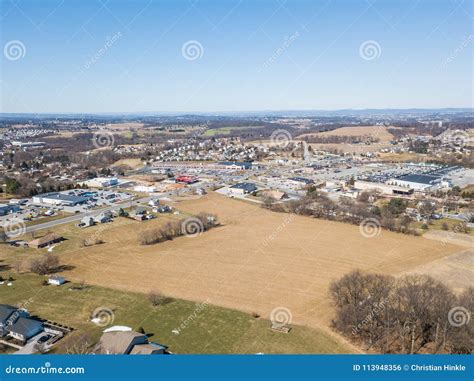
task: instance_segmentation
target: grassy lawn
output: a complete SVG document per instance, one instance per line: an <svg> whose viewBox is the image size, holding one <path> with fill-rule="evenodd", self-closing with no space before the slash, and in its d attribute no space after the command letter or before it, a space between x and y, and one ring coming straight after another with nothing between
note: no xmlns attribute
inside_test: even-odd
<svg viewBox="0 0 474 381"><path fill-rule="evenodd" d="M26 222L26 226L33 226L35 225L44 223L49 222L67 217L72 215L72 213L62 212L61 212L56 215L52 216L43 216L30 221L24 221Z"/></svg>
<svg viewBox="0 0 474 381"><path fill-rule="evenodd" d="M270 322L261 318L257 319L246 313L214 306L207 303L198 308L196 303L183 300L174 300L167 304L157 307L152 306L146 295L128 292L123 292L101 287L89 286L82 290L71 290L71 282L61 286L41 286L45 277L31 274L14 274L13 286L0 285L0 299L2 303L13 304L24 304L31 314L69 326L76 329L71 335L86 333L96 342L99 338L103 329L88 321L91 314L97 308L107 308L112 310L114 314L113 325L125 325L137 330L141 325L148 334L153 334L150 340L167 345L172 352L181 353L350 353L350 349L322 331L295 325L289 334L277 333L270 330ZM11 276L11 272L1 271L3 277ZM181 326L180 334L171 332Z"/></svg>
<svg viewBox="0 0 474 381"><path fill-rule="evenodd" d="M426 231L435 230L443 230L442 226L445 221L447 223L449 227L449 231L453 232L453 228L461 223L461 221L452 219L444 218L437 220L432 220L432 224L428 225L429 229ZM423 224L422 222L415 222L414 221L413 226L420 229ZM474 229L469 229L468 235L474 235ZM458 233L461 234L463 233Z"/></svg>

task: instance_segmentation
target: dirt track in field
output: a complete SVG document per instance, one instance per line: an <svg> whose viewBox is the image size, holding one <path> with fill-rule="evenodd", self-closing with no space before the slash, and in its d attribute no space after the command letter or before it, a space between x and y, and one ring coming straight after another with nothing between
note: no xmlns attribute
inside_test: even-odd
<svg viewBox="0 0 474 381"><path fill-rule="evenodd" d="M458 252L463 248L426 239L382 231L378 237L363 238L357 226L298 216L270 212L242 201L234 200L215 194L210 194L201 199L176 203L174 207L192 213L203 211L217 214L223 225L194 238L183 237L151 246L140 246L137 242L137 232L160 224L160 219L144 223L110 224L101 234L104 244L70 251L61 255L64 262L75 266L73 270L65 272L66 278L119 289L143 292L158 290L170 296L199 301L208 299L210 303L250 312L255 311L268 318L273 308L284 307L290 310L294 323L327 328L334 313L328 295L328 284L355 268L396 275Z"/></svg>

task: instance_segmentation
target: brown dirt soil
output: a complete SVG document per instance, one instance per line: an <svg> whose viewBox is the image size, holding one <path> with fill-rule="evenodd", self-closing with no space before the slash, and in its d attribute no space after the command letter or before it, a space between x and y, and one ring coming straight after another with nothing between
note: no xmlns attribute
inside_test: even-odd
<svg viewBox="0 0 474 381"><path fill-rule="evenodd" d="M198 301L209 299L212 304L250 312L255 311L266 317L277 307L285 307L290 310L295 324L305 324L316 327L328 327L334 311L328 296L328 284L355 268L391 274L401 273L459 251L460 247L450 244L442 244L431 240L382 231L378 237L364 239L357 226L293 215L273 213L250 204L215 194L210 194L200 199L181 202L174 205L180 209L190 213L203 211L217 214L223 225L194 238L184 237L150 246L138 246L137 237L140 230L159 225L163 219L174 218L178 216L162 217L146 223L110 224L101 234L104 244L80 249L72 248L61 255L63 262L76 267L65 273L66 278L118 289L142 292L157 290L171 296Z"/></svg>

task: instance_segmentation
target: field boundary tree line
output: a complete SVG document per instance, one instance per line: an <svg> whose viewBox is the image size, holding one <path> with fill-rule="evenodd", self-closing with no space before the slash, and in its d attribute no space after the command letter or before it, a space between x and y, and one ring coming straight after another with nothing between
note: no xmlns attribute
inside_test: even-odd
<svg viewBox="0 0 474 381"><path fill-rule="evenodd" d="M145 230L140 233L138 237L138 240L141 245L150 245L170 240L174 238L186 235L189 236L196 236L214 227L218 226L217 218L215 215L207 213L200 213L194 216L173 221L169 221L162 226L152 229Z"/></svg>
<svg viewBox="0 0 474 381"><path fill-rule="evenodd" d="M307 195L298 200L294 200L284 203L276 203L274 199L268 198L264 199L262 207L275 212L284 212L336 221L358 225L369 219L376 222L378 228L383 228L395 232L413 235L417 236L420 235L418 229L411 227L413 220L409 217L403 214L407 206L405 201L400 199L393 199L387 204L382 207L375 206L368 202L369 197L375 197L369 193L363 192L358 201L346 197L341 199L339 203L334 202L326 196L321 194L314 188L309 188Z"/></svg>

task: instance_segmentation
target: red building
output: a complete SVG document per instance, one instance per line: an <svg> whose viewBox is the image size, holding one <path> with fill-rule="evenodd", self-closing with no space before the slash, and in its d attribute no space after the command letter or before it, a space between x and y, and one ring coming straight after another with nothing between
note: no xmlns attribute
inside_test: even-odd
<svg viewBox="0 0 474 381"><path fill-rule="evenodd" d="M197 178L193 176L181 175L176 177L175 178L175 182L178 183L191 184L197 182L198 180Z"/></svg>

